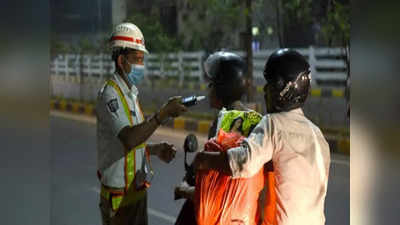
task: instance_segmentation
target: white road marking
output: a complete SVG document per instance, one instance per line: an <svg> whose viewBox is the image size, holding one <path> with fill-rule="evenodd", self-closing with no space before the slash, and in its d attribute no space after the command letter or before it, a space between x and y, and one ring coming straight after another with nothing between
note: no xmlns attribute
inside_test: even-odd
<svg viewBox="0 0 400 225"><path fill-rule="evenodd" d="M161 219L165 220L165 221L170 223L173 224L175 223L176 219L175 217L169 215L154 209L150 208L148 208L148 214ZM100 190L99 187L94 186L90 188L90 191L92 191L98 194L100 194Z"/></svg>

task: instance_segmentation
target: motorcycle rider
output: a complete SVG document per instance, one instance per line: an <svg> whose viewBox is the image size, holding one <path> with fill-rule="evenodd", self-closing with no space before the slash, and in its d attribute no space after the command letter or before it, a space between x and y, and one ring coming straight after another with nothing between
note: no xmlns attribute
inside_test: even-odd
<svg viewBox="0 0 400 225"><path fill-rule="evenodd" d="M217 152L198 152L193 163L197 170L216 170L229 174L233 177L238 178L250 177L254 174L268 162L273 161L276 182L275 189L277 196L276 220L278 225L299 224L321 225L325 224L324 205L327 189L330 159L329 145L318 127L305 117L301 108L306 100L309 93L311 76L309 65L302 55L291 49L280 49L272 54L265 65L264 76L267 82L264 88L267 113L249 136L245 139L240 147L231 148L224 154Z"/></svg>
<svg viewBox="0 0 400 225"><path fill-rule="evenodd" d="M209 82L208 89L208 95L210 103L210 107L220 110L219 116L214 120L210 128L208 136L209 139L216 136L219 119L223 113L231 110L244 111L252 111L241 102L241 99L245 93L247 80L246 78L247 66L245 62L241 57L234 53L225 51L217 51L209 56L204 63L205 79ZM187 181L189 177L185 177L183 182L175 188L175 194L183 197L187 199L183 206L175 224L196 224L193 201L195 188L194 184L189 185ZM241 125L239 119L237 125L235 123L231 124L236 126L232 128L236 129ZM272 164L269 165L269 170L273 169Z"/></svg>

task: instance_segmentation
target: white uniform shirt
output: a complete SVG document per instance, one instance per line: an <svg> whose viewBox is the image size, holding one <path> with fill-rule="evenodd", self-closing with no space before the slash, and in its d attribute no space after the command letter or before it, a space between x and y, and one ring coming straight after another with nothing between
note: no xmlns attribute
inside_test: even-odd
<svg viewBox="0 0 400 225"><path fill-rule="evenodd" d="M228 157L231 169L234 177L250 177L260 170L264 164L272 160L275 172L275 188L277 199L277 220L279 225L321 225L325 224L324 205L327 189L330 159L329 146L319 128L306 118L300 108L287 112L275 113L266 115L254 129L248 138L244 140L244 145L240 147L228 150Z"/></svg>
<svg viewBox="0 0 400 225"><path fill-rule="evenodd" d="M125 188L124 171L124 161L125 149L122 143L118 137L119 132L126 126L130 126L131 125L125 111L120 97L114 87L109 85L105 85L98 94L96 107L97 123L97 139L98 161L98 169L102 176L101 183L110 187L117 188ZM111 79L119 86L126 100L132 116L133 125L143 122L144 118L137 99L138 91L134 84L130 89L119 75L114 74ZM140 167L144 161L144 152L140 151L136 151L136 169L140 169Z"/></svg>

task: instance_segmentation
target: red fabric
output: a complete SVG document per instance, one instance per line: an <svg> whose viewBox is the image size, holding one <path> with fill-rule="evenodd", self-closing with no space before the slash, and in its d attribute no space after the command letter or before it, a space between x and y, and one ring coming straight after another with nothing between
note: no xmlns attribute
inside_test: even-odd
<svg viewBox="0 0 400 225"><path fill-rule="evenodd" d="M250 178L244 179L243 178L235 179L231 177L213 170L207 171L198 171L196 178L196 189L195 193L196 213L197 225L224 225L228 224L237 225L256 225L259 218L259 210L258 198L264 186L265 182L264 170L262 168L257 174ZM221 129L216 139L212 139L205 144L205 151L216 151L223 152L230 148L239 146L244 137L237 133L226 133Z"/></svg>

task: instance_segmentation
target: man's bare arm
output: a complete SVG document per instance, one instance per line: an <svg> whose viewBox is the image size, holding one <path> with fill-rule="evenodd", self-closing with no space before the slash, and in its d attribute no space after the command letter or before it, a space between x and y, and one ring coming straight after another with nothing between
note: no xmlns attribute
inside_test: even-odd
<svg viewBox="0 0 400 225"><path fill-rule="evenodd" d="M155 115L150 119L143 122L137 125L133 126L127 126L125 127L120 131L118 136L121 141L127 150L128 149L132 149L141 144L145 142L154 132L158 127L160 125L155 117L158 115Z"/></svg>
<svg viewBox="0 0 400 225"><path fill-rule="evenodd" d="M204 152L199 152L196 156L193 163L197 171L198 170L216 170L220 172L222 172L228 175L232 175L232 172L229 163L227 155L225 152L208 152L202 151Z"/></svg>
<svg viewBox="0 0 400 225"><path fill-rule="evenodd" d="M127 149L131 149L145 142L154 132L158 127L160 123L170 117L176 117L187 111L187 108L181 104L181 96L177 96L169 99L168 103L167 103L161 108L159 112L154 115L150 120L147 120L137 125L124 127L119 133L118 136L123 144Z"/></svg>

